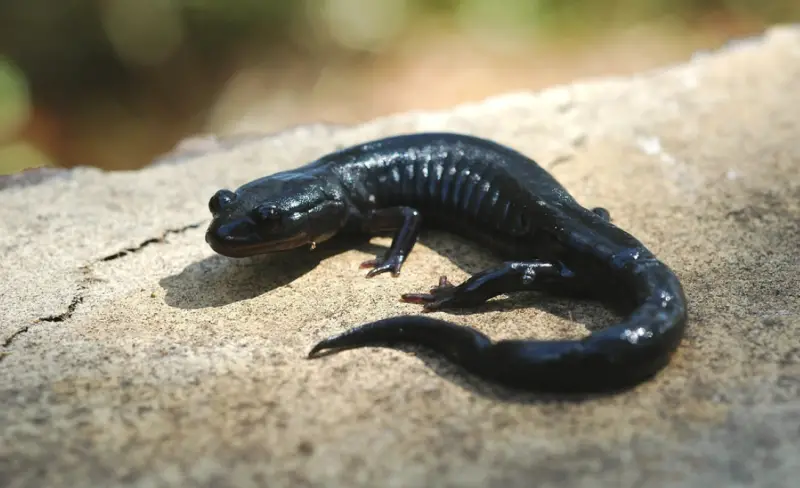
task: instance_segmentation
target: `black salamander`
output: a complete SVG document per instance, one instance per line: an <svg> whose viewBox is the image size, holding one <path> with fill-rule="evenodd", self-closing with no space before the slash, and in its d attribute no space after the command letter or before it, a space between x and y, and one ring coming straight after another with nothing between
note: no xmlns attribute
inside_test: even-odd
<svg viewBox="0 0 800 488"><path fill-rule="evenodd" d="M611 223L606 209L585 209L544 169L521 153L491 141L465 135L441 133L424 133L386 138L334 152L300 168L257 179L234 191L220 190L208 202L213 218L205 239L217 253L234 258L316 245L336 237L393 233L393 240L386 254L364 263L368 277L388 272L397 277L423 226L457 233L495 252L504 262L455 286L444 277L427 293L407 293L402 300L423 305L424 311L473 307L504 293L531 291L598 300L626 315L622 321L577 340L505 340L496 342L474 329L422 315L392 317L368 323L317 343L308 357L343 349L404 343L424 345L478 377L509 386L537 391L585 393L611 391L634 386L662 370L681 341L687 324L687 303L679 279L639 241Z"/></svg>

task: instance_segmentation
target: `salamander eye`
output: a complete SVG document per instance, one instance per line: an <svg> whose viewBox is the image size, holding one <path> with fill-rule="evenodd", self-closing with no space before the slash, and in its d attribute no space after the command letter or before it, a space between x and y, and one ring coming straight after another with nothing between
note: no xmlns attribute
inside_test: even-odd
<svg viewBox="0 0 800 488"><path fill-rule="evenodd" d="M236 195L234 192L227 190L220 190L211 197L208 204L209 209L212 215L216 215L220 213L224 208L226 206L232 203L236 199Z"/></svg>
<svg viewBox="0 0 800 488"><path fill-rule="evenodd" d="M281 219L280 211L275 206L269 205L263 205L255 208L253 212L253 217L256 222L264 226L273 226L278 224Z"/></svg>

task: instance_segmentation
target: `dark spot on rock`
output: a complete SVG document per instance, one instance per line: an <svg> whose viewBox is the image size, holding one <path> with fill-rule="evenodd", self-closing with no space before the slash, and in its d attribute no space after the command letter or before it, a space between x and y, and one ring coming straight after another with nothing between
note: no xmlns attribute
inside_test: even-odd
<svg viewBox="0 0 800 488"><path fill-rule="evenodd" d="M768 317L761 320L762 324L767 327L780 327L784 325L786 325L785 324L781 317Z"/></svg>
<svg viewBox="0 0 800 488"><path fill-rule="evenodd" d="M308 441L303 441L298 444L297 449L299 453L306 456L310 456L314 451L314 447L312 443Z"/></svg>

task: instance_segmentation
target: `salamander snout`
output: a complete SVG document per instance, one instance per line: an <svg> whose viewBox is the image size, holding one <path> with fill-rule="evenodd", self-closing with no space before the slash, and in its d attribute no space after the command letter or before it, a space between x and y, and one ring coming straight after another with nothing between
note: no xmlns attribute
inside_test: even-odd
<svg viewBox="0 0 800 488"><path fill-rule="evenodd" d="M262 244L262 240L257 231L257 229L252 220L245 218L237 218L235 219L214 219L206 232L205 240L216 252L228 256L235 257L252 254L252 250Z"/></svg>

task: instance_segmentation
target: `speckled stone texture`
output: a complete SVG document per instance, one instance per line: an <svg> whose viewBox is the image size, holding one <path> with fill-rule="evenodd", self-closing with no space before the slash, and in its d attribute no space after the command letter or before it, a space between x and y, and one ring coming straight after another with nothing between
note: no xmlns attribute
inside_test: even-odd
<svg viewBox="0 0 800 488"><path fill-rule="evenodd" d="M192 140L177 154L143 171L110 174L87 168L3 180L0 232L2 291L0 298L0 487L152 486L387 487L451 486L554 487L798 486L800 463L800 30L787 27L769 31L764 37L697 58L686 64L632 78L589 81L533 94L512 94L444 112L399 114L356 127L308 126L271 136L247 135L230 141ZM495 139L529 154L546 167L585 205L608 207L616 223L642 240L681 276L691 307L689 334L671 365L653 380L627 393L581 401L504 390L468 377L435 356L414 348L353 350L311 361L303 358L315 341L367 320L419 310L396 299L402 292L426 289L443 273L458 281L495 260L469 243L439 232L424 235L399 277L364 278L357 265L389 240L334 255L313 253L233 260L214 255L204 242L208 198L220 187L232 187L271 172L300 165L338 147L383 136L425 130L459 131ZM466 315L435 314L480 328L495 338L577 336L616 319L596 305L521 294Z"/></svg>

